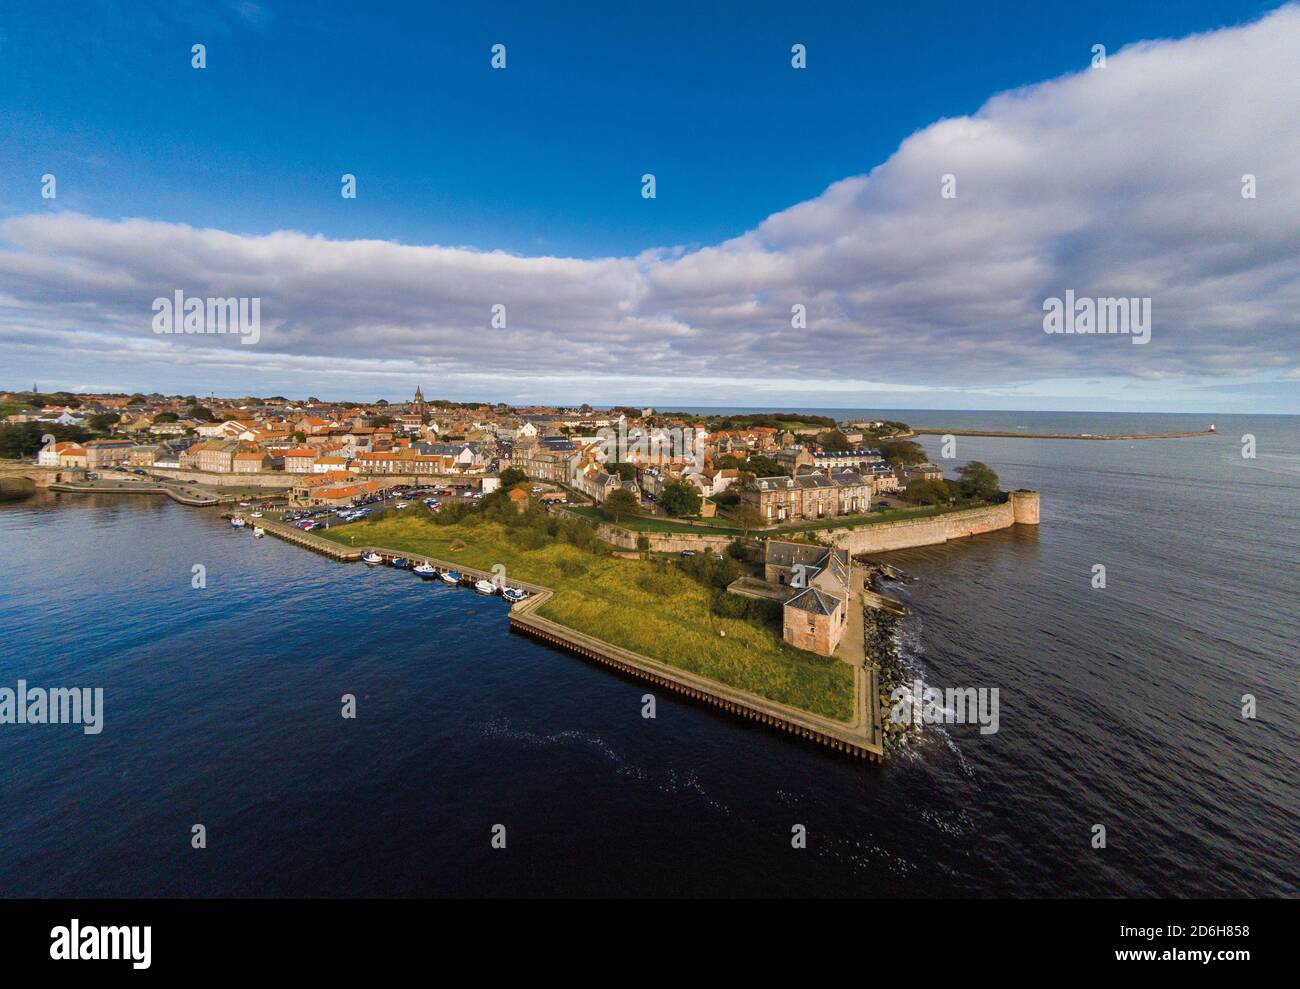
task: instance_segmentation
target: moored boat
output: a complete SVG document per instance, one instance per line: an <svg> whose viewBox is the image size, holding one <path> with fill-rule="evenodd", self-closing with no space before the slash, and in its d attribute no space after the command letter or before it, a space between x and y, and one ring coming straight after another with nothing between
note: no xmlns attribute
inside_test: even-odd
<svg viewBox="0 0 1300 989"><path fill-rule="evenodd" d="M254 527L253 533L256 538L261 538L265 536L265 530L260 527Z"/></svg>
<svg viewBox="0 0 1300 989"><path fill-rule="evenodd" d="M512 604L519 603L527 599L528 594L522 590L510 587L504 587L501 592L502 596Z"/></svg>
<svg viewBox="0 0 1300 989"><path fill-rule="evenodd" d="M413 572L422 577L432 578L438 575L436 568L426 562L417 565L413 568Z"/></svg>
<svg viewBox="0 0 1300 989"><path fill-rule="evenodd" d="M394 568L405 569L409 562L404 558L397 557L392 559L391 563Z"/></svg>
<svg viewBox="0 0 1300 989"><path fill-rule="evenodd" d="M491 582L484 579L479 579L473 585L476 592L485 595L492 595L496 594L497 590L496 586Z"/></svg>
<svg viewBox="0 0 1300 989"><path fill-rule="evenodd" d="M445 583L452 584L458 584L462 578L458 571L446 571L440 576Z"/></svg>
<svg viewBox="0 0 1300 989"><path fill-rule="evenodd" d="M230 520L230 526L236 528L242 528L247 524L244 518L240 516L233 516Z"/></svg>
<svg viewBox="0 0 1300 989"><path fill-rule="evenodd" d="M369 565L376 565L382 563L382 557L378 554L372 551L368 551L361 556L363 562Z"/></svg>

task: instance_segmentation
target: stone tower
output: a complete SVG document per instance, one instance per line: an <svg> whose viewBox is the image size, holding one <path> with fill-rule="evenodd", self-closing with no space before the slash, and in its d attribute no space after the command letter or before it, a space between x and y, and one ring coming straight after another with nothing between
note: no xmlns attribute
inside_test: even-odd
<svg viewBox="0 0 1300 989"><path fill-rule="evenodd" d="M424 398L421 389L417 384L412 404L412 412L424 419L426 415L426 407Z"/></svg>
<svg viewBox="0 0 1300 989"><path fill-rule="evenodd" d="M1038 525L1040 520L1040 496L1038 492L1026 490L1018 490L1010 492L1010 500L1012 505L1014 521L1017 524Z"/></svg>

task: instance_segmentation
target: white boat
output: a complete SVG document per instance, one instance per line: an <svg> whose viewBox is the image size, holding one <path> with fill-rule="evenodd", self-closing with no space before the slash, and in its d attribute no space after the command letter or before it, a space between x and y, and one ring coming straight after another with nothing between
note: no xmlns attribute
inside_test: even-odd
<svg viewBox="0 0 1300 989"><path fill-rule="evenodd" d="M361 558L363 562L369 565L376 565L383 562L382 557L378 554L368 550Z"/></svg>
<svg viewBox="0 0 1300 989"><path fill-rule="evenodd" d="M263 517L263 513L259 511L251 512L251 518L259 518Z"/></svg>
<svg viewBox="0 0 1300 989"><path fill-rule="evenodd" d="M265 530L260 527L254 527L253 533L256 538L261 538L265 536Z"/></svg>
<svg viewBox="0 0 1300 989"><path fill-rule="evenodd" d="M460 574L455 571L448 571L441 574L441 579L448 584L458 584L460 581Z"/></svg>
<svg viewBox="0 0 1300 989"><path fill-rule="evenodd" d="M504 587L501 592L503 597L512 604L519 603L527 599L528 595L527 593L519 589L508 587Z"/></svg>
<svg viewBox="0 0 1300 989"><path fill-rule="evenodd" d="M230 527L243 528L246 524L245 519L240 516L235 516L230 519Z"/></svg>
<svg viewBox="0 0 1300 989"><path fill-rule="evenodd" d="M437 575L437 569L426 562L417 565L413 568L413 572L422 577L433 577Z"/></svg>
<svg viewBox="0 0 1300 989"><path fill-rule="evenodd" d="M492 582L484 579L480 579L474 583L474 588L477 593L488 595L492 595L496 594L497 588Z"/></svg>

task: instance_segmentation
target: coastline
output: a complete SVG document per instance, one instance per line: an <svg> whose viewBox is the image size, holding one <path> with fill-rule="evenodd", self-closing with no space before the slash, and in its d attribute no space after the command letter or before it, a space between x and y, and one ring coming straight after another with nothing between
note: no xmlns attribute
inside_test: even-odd
<svg viewBox="0 0 1300 989"><path fill-rule="evenodd" d="M1126 441L1189 438L1212 436L1218 435L1217 431L1207 430L1184 432L1145 434L1064 434L1017 431L996 431L928 428L913 428L911 435L946 435L976 437L1067 440Z"/></svg>

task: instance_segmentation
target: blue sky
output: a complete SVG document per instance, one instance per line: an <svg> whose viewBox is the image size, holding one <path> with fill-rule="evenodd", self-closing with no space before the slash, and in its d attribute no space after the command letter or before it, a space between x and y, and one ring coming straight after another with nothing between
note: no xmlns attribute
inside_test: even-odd
<svg viewBox="0 0 1300 989"><path fill-rule="evenodd" d="M27 221L90 218L103 225L130 218L257 238L286 230L341 243L372 241L502 252L521 259L621 259L646 274L645 251L678 259L749 235L774 252L764 221L890 161L908 137L940 121L975 114L996 94L1087 70L1093 43L1113 54L1141 39L1175 38L1248 23L1277 4L1207 2L979 5L964 3L483 4L87 3L59 16L37 6L8 10L0 35L0 217L20 224L0 237L19 256L67 254L60 237L34 234ZM584 375L526 377L449 352L444 332L467 321L459 313L439 326L372 310L316 339L301 309L265 342L286 360L229 366L200 350L182 372L170 360L115 360L101 338L123 330L121 292L96 295L79 286L45 284L45 297L24 297L32 314L68 302L57 326L87 342L63 385L309 390L287 358L374 360L352 369L360 390L406 394L402 369L365 350L377 327L402 339L385 354L407 361L428 390L558 400ZM798 367L764 394L806 405L845 404L822 387L830 367L854 362L853 327L876 335L852 381L879 385L881 403L1078 408L1101 388L1097 402L1211 409L1221 395L1227 412L1254 402L1261 410L1296 411L1295 352L1272 351L1233 367L1220 356L1196 361L1180 352L1170 373L1115 364L1118 355L1057 367L1033 360L1044 341L1026 338L1024 370L984 396L961 373L904 373L926 362L925 345L908 335L912 364L891 366L878 335L905 330L874 324L872 310L831 301L823 308L841 319L816 345L846 347L845 358L824 367ZM707 368L706 342L730 332L719 316L683 315L671 292L643 316L645 335L661 320L669 352L648 344L636 358L655 374L618 376L591 356L590 377L610 383L609 400L653 398L728 405L739 395L715 393L732 368L773 383L781 369L758 367L762 342L712 347L723 367ZM584 360L564 325L586 319L557 303L527 326L535 334L555 334L569 364ZM23 378L41 377L39 347L16 329L7 336ZM761 305L783 293L777 283L744 285L744 295ZM211 272L194 272L178 288L223 290ZM39 176L57 175L58 200L40 201ZM791 70L790 45L807 44L809 69ZM189 49L197 41L207 46L207 69L191 69ZM489 47L507 44L508 69L491 70ZM931 303L918 299L911 326L932 325ZM357 199L339 197L339 176L357 175ZM643 172L657 176L657 199L639 196ZM121 244L119 264L153 286ZM316 389L357 393L338 375ZM681 340L681 376L664 371ZM481 306L507 295L487 284ZM263 272L268 296L282 278ZM420 299L433 312L443 299Z"/></svg>

